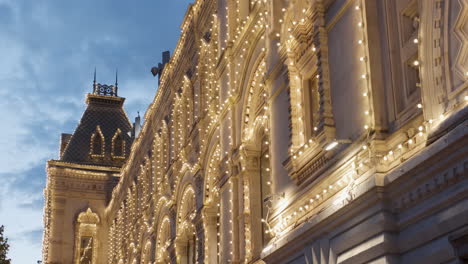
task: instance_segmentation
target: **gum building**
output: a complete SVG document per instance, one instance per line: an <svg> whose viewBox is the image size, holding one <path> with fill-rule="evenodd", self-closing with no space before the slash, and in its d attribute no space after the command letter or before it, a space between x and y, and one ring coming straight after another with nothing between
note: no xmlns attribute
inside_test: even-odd
<svg viewBox="0 0 468 264"><path fill-rule="evenodd" d="M468 257L468 0L197 0L189 6L181 25L181 34L172 56L165 52L162 63L150 70L157 77L155 97L145 113L141 128L138 120L132 125L123 110L124 98L118 96L118 85L93 84L92 92L86 96L87 109L73 134L62 134L58 159L48 161L45 193L43 262L49 264L73 264L254 263L315 264L362 263L467 263ZM139 91L122 87L120 94Z"/></svg>

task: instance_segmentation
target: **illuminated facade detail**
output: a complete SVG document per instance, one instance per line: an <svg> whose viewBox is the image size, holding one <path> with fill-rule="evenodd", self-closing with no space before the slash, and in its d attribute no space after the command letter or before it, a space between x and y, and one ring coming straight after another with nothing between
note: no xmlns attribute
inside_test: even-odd
<svg viewBox="0 0 468 264"><path fill-rule="evenodd" d="M117 129L112 139L112 151L111 153L113 158L125 158L125 141L123 137L122 133L120 129Z"/></svg>
<svg viewBox="0 0 468 264"><path fill-rule="evenodd" d="M86 95L87 107L78 125L72 134L62 134L59 159L47 161L47 184L44 192L45 198L44 222L45 226L43 242L43 263L72 263L81 264L106 263L109 258L106 254L100 254L111 250L104 241L115 239L118 229L114 232L110 232L110 227L104 212L113 188L119 180L120 168L127 158L133 139L128 135L132 129L131 125L123 109L124 98L118 97L115 89L103 94L95 89L102 87L94 81L92 93ZM123 158L114 159L116 137L120 135ZM123 220L116 220L119 224Z"/></svg>
<svg viewBox="0 0 468 264"><path fill-rule="evenodd" d="M98 215L92 212L93 211L89 208L84 212L80 213L77 220L75 237L76 241L75 246L75 258L76 264L92 264L97 263L98 246L96 242L97 241L98 225L100 220Z"/></svg>
<svg viewBox="0 0 468 264"><path fill-rule="evenodd" d="M107 127L87 117L90 112L103 114L102 104L120 114L123 99L112 90L87 95L88 109L74 134L62 136L60 160L49 161L45 212L44 263L76 263L86 253L68 248L64 244L87 244L97 248L96 263L180 263L184 264L219 263L451 263L464 258L463 245L467 238L466 217L468 210L468 143L467 130L468 78L466 36L468 1L376 0L325 1L197 0L188 10L181 26L182 32L172 58L157 70L160 86L144 117L145 123L136 139L126 137L132 129L127 119L118 119L118 125ZM101 220L95 224L97 236L79 235L75 217L89 207ZM92 134L103 134L103 157L92 159ZM62 236L74 230L75 236ZM82 146L86 155L78 155Z"/></svg>
<svg viewBox="0 0 468 264"><path fill-rule="evenodd" d="M91 135L90 146L90 155L93 157L104 157L105 145L105 140L99 125L98 125L95 132Z"/></svg>

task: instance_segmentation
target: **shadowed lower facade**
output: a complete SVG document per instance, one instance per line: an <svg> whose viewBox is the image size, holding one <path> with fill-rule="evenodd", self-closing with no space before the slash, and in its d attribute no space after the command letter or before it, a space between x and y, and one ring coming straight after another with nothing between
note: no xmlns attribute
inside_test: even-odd
<svg viewBox="0 0 468 264"><path fill-rule="evenodd" d="M463 263L468 260L468 31L468 1L376 0L275 0L271 1L197 0L188 9L181 26L182 33L173 55L151 71L158 76L159 87L144 116L144 126L131 125L123 109L124 98L117 96L117 85L93 84L93 92L86 97L88 106L74 134L62 134L59 159L48 161L43 256L44 263L158 263L283 263L287 264L378 263Z"/></svg>

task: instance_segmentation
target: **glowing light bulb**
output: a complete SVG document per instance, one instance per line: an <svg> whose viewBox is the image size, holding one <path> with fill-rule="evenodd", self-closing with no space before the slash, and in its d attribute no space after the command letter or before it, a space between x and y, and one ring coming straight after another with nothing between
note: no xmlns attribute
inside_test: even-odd
<svg viewBox="0 0 468 264"><path fill-rule="evenodd" d="M338 142L334 141L330 143L325 147L326 152L327 151L332 150L334 148L338 145Z"/></svg>

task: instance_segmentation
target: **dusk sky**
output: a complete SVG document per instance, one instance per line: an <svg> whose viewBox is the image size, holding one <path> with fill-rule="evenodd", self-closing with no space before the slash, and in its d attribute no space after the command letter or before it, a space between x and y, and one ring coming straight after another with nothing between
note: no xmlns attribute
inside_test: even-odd
<svg viewBox="0 0 468 264"><path fill-rule="evenodd" d="M173 51L180 33L180 23L191 0L143 0L135 1L113 0L0 0L0 119L1 123L0 138L0 225L5 225L5 231L11 246L9 256L14 264L36 263L41 257L43 202L43 191L46 179L45 168L46 160L58 158L60 133L73 133L85 108L85 94L92 91L93 71L97 67L97 82L114 84L116 67L119 73L119 96L126 97L125 110L132 121L139 110L142 116L157 91L157 79L151 75L150 69L161 61L161 51L168 50Z"/></svg>

